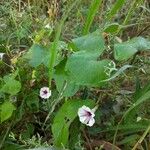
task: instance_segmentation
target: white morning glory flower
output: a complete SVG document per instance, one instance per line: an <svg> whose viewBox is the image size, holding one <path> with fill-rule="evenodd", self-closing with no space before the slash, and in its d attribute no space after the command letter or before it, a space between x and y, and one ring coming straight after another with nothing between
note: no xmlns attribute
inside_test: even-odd
<svg viewBox="0 0 150 150"><path fill-rule="evenodd" d="M88 107L84 105L82 107L78 109L78 114L80 122L86 125L91 127L91 125L92 127L95 122L95 118L94 120L95 114L94 115L95 109L91 109Z"/></svg>
<svg viewBox="0 0 150 150"><path fill-rule="evenodd" d="M44 99L48 99L51 95L51 89L50 91L49 87L44 87L40 89L40 97Z"/></svg>

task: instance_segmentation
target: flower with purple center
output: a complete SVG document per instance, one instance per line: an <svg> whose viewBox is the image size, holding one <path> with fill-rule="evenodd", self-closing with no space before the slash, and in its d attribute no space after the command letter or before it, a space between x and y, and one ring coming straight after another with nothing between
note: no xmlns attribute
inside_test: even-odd
<svg viewBox="0 0 150 150"><path fill-rule="evenodd" d="M95 118L94 120L95 114L94 115L95 109L91 109L88 107L84 105L80 108L79 107L78 114L80 122L86 125L91 127L91 125L92 127L95 122Z"/></svg>
<svg viewBox="0 0 150 150"><path fill-rule="evenodd" d="M44 99L48 99L51 95L51 91L48 87L44 87L40 89L40 97Z"/></svg>

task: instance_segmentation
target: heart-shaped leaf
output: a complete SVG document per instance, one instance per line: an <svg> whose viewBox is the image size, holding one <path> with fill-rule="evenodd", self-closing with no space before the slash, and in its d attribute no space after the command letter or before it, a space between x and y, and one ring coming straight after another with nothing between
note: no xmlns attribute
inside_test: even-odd
<svg viewBox="0 0 150 150"><path fill-rule="evenodd" d="M120 61L127 60L133 56L133 55L139 51L146 50L150 49L150 41L147 40L141 37L138 37L134 38L128 41L121 43L115 44L114 47L114 56L116 60Z"/></svg>
<svg viewBox="0 0 150 150"><path fill-rule="evenodd" d="M66 59L65 59L59 63L55 68L54 77L56 85L58 91L61 92L63 91L63 96L68 97L72 96L79 90L79 86L74 83L76 82L72 82L68 80L68 75L66 71L65 72ZM65 88L64 90L62 89Z"/></svg>
<svg viewBox="0 0 150 150"><path fill-rule="evenodd" d="M9 101L5 101L1 106L0 104L0 115L1 123L8 119L12 116L13 111L15 110L15 106L10 102Z"/></svg>
<svg viewBox="0 0 150 150"><path fill-rule="evenodd" d="M117 23L111 23L113 24L106 25L105 29L104 27L104 32L108 33L112 33L112 34L117 32L120 27L121 26Z"/></svg>
<svg viewBox="0 0 150 150"><path fill-rule="evenodd" d="M74 45L74 47L73 47L76 52L77 50L80 51L95 52L99 52L99 55L104 51L105 47L104 39L103 38L100 32L99 31L95 31L97 32L94 32L90 34L74 39L72 41Z"/></svg>
<svg viewBox="0 0 150 150"><path fill-rule="evenodd" d="M14 77L5 77L4 79L5 83L2 87L1 90L2 92L7 93L13 95L15 95L20 91L21 87L21 83L13 78Z"/></svg>
<svg viewBox="0 0 150 150"><path fill-rule="evenodd" d="M38 44L33 44L32 46L24 57L25 58L29 60L29 64L34 67L36 67L43 63L44 65L48 66L49 62L50 54L47 48Z"/></svg>
<svg viewBox="0 0 150 150"><path fill-rule="evenodd" d="M67 62L66 66L66 70L69 72L70 80L75 82L78 85L95 86L99 86L105 84L101 82L99 82L108 78L107 71L108 68L111 68L110 62L112 61L106 59L101 61L98 61L97 59L98 55L97 53L93 53L82 51L81 52L77 52L70 57Z"/></svg>

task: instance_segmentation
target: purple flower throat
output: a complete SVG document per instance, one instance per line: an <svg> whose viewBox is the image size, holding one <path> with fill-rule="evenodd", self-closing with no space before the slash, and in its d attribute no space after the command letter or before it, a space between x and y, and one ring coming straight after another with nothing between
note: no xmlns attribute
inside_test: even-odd
<svg viewBox="0 0 150 150"><path fill-rule="evenodd" d="M87 116L90 116L88 117L92 116L91 112L88 112L87 110Z"/></svg>
<svg viewBox="0 0 150 150"><path fill-rule="evenodd" d="M48 93L47 90L44 90L43 93L46 94Z"/></svg>

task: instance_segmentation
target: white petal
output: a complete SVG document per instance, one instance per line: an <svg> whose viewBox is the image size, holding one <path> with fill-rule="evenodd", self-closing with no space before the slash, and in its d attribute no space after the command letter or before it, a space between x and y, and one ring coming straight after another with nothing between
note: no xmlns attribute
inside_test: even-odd
<svg viewBox="0 0 150 150"><path fill-rule="evenodd" d="M1 61L3 59L3 55L6 53L0 53L0 57Z"/></svg>
<svg viewBox="0 0 150 150"><path fill-rule="evenodd" d="M79 107L78 113L79 118L81 116L85 116L87 112L81 107L80 109Z"/></svg>
<svg viewBox="0 0 150 150"><path fill-rule="evenodd" d="M85 114L86 116L87 112L88 112L92 114L92 117L96 116L95 115L93 110L92 110L88 107L84 105L80 108L79 107L78 114L80 116Z"/></svg>
<svg viewBox="0 0 150 150"><path fill-rule="evenodd" d="M79 117L80 122L84 124L85 124L86 117L84 115L83 117Z"/></svg>
<svg viewBox="0 0 150 150"><path fill-rule="evenodd" d="M93 118L91 118L87 125L87 126L91 126L89 127L93 126L94 122L95 124L95 119Z"/></svg>
<svg viewBox="0 0 150 150"><path fill-rule="evenodd" d="M81 107L81 108L89 112L91 112L91 109L88 107L84 105Z"/></svg>

